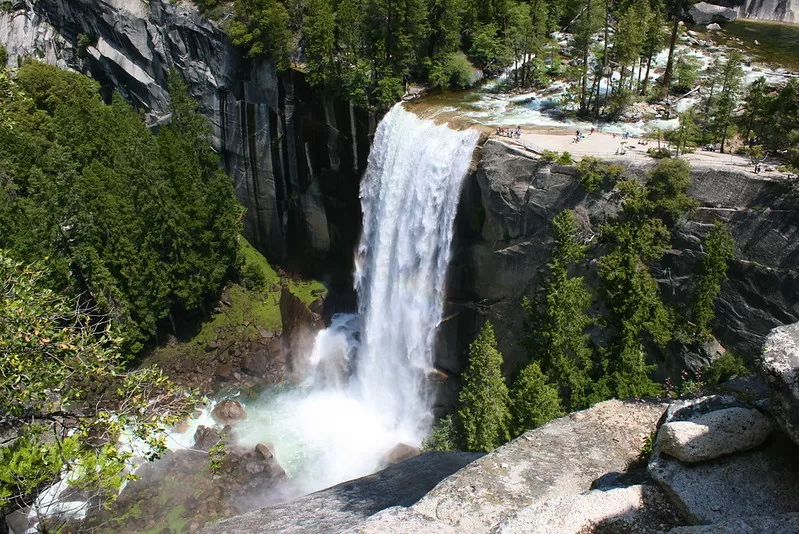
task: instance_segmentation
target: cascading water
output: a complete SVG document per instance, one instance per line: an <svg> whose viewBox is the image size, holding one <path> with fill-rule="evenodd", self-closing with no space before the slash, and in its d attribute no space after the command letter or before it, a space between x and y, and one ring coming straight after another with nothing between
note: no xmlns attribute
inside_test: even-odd
<svg viewBox="0 0 799 534"><path fill-rule="evenodd" d="M749 19L760 20L767 20L794 23L799 22L799 0L747 0L738 8L740 17Z"/></svg>
<svg viewBox="0 0 799 534"><path fill-rule="evenodd" d="M298 491L307 492L373 472L390 449L401 442L419 446L432 424L430 389L425 378L433 365L434 334L442 316L445 279L461 187L479 136L475 130L458 131L423 120L397 105L385 116L377 128L361 190L363 213L363 232L356 260L355 284L359 299L358 314L335 316L330 327L317 336L307 378L300 388L272 395L261 407L248 406L251 420L239 438L244 445L269 440L275 445L276 458L293 477Z"/></svg>

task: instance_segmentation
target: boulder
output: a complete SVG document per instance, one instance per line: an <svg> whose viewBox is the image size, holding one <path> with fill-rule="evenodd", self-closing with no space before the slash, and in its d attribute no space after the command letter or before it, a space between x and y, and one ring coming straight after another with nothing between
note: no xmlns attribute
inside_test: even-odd
<svg viewBox="0 0 799 534"><path fill-rule="evenodd" d="M658 482L686 521L695 524L706 524L752 518L758 516L799 512L799 464L796 460L799 455L796 445L779 433L775 433L767 443L758 448L695 464L685 464L667 455L659 454L656 447L649 464L650 475Z"/></svg>
<svg viewBox="0 0 799 534"><path fill-rule="evenodd" d="M713 22L715 23L708 24L705 28L709 31L716 31L721 30L721 26L717 23Z"/></svg>
<svg viewBox="0 0 799 534"><path fill-rule="evenodd" d="M219 442L221 438L219 432L212 428L200 425L195 432L194 437L194 446L200 450L207 451Z"/></svg>
<svg viewBox="0 0 799 534"><path fill-rule="evenodd" d="M688 526L682 526L670 530L668 534L794 534L799 532L799 514L792 513L769 517L755 517L724 522L710 525Z"/></svg>
<svg viewBox="0 0 799 534"><path fill-rule="evenodd" d="M770 419L756 410L737 407L733 407L704 414L688 421L674 421L662 425L657 436L657 444L660 451L688 463L704 461L756 447L765 441L773 427Z"/></svg>
<svg viewBox="0 0 799 534"><path fill-rule="evenodd" d="M443 479L480 457L480 454L455 452L449 453L438 452L424 454L369 476L339 484L330 488L283 503L206 526L201 532L205 534L225 534L233 532L245 532L249 534L330 534L353 528L382 510L396 506L409 507ZM373 532L392 532L377 529ZM435 523L430 521L424 523L429 526ZM395 532L407 532L400 529Z"/></svg>
<svg viewBox="0 0 799 534"><path fill-rule="evenodd" d="M274 455L273 454L271 445L260 443L255 447L255 452L259 454L262 458L267 460L272 459Z"/></svg>
<svg viewBox="0 0 799 534"><path fill-rule="evenodd" d="M412 507L413 511L449 524L462 533L487 533L510 513L555 497L587 491L594 480L609 472L624 471L639 455L645 438L649 435L666 407L661 403L612 400L597 404L591 408L556 420L526 433L473 463L467 468L444 480Z"/></svg>
<svg viewBox="0 0 799 534"><path fill-rule="evenodd" d="M247 419L247 414L243 406L237 401L229 399L225 399L214 408L211 413L212 418L218 423L222 425L231 425L243 420Z"/></svg>
<svg viewBox="0 0 799 534"><path fill-rule="evenodd" d="M737 19L737 11L734 9L705 2L700 2L691 6L688 11L688 16L695 24L702 25L707 25L713 23L720 23L731 22Z"/></svg>
<svg viewBox="0 0 799 534"><path fill-rule="evenodd" d="M799 444L799 323L774 328L767 338L761 356L757 362L758 369L764 377L771 392L771 408L778 423L793 441Z"/></svg>
<svg viewBox="0 0 799 534"><path fill-rule="evenodd" d="M496 534L578 534L586 532L590 527L610 521L619 521L623 519L630 522L643 513L648 513L647 502L665 500L658 487L649 485L636 485L624 488L618 488L606 491L594 490L580 494L554 498L522 509L503 520L491 533Z"/></svg>
<svg viewBox="0 0 799 534"><path fill-rule="evenodd" d="M396 464L421 454L421 450L417 447L403 443L399 443L394 447L384 456L383 460L385 464Z"/></svg>

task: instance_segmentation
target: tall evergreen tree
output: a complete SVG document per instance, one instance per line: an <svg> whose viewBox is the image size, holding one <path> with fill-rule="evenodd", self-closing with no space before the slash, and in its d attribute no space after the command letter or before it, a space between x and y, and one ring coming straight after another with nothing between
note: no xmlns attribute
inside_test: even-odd
<svg viewBox="0 0 799 534"><path fill-rule="evenodd" d="M701 264L692 313L695 333L701 337L710 336L710 323L715 316L715 303L721 288L721 283L727 276L728 263L734 255L735 243L726 226L721 221L716 221L713 228L706 238L703 243L704 254Z"/></svg>
<svg viewBox="0 0 799 534"><path fill-rule="evenodd" d="M503 377L501 369L503 359L496 347L496 341L492 324L487 321L483 326L474 342L470 346L469 363L462 376L463 384L459 397L460 407L458 417L463 430L464 443L467 450L488 452L510 439L509 429L511 418L508 406L509 402L508 389Z"/></svg>

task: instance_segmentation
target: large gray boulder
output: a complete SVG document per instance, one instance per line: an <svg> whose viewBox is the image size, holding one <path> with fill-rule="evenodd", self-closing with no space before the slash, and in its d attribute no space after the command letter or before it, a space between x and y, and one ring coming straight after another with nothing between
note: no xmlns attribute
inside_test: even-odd
<svg viewBox="0 0 799 534"><path fill-rule="evenodd" d="M412 507L413 511L452 526L461 534L488 533L507 516L523 508L555 498L581 493L589 490L594 480L610 472L623 472L639 455L645 439L652 431L665 408L662 403L612 400L556 420L525 434L476 461L443 481Z"/></svg>
<svg viewBox="0 0 799 534"><path fill-rule="evenodd" d="M773 427L770 419L757 410L738 407L731 407L701 415L688 421L674 421L662 425L657 436L657 443L661 452L668 454L684 462L691 463L709 460L732 453L757 447L765 441Z"/></svg>
<svg viewBox="0 0 799 534"><path fill-rule="evenodd" d="M758 367L771 391L771 407L779 424L794 441L799 445L799 323L774 328L767 338L762 354L758 362Z"/></svg>
<svg viewBox="0 0 799 534"><path fill-rule="evenodd" d="M330 488L304 496L289 502L268 507L207 526L202 530L200 534L227 534L231 533L264 534L333 534L351 529L364 522L371 516L387 508L399 506L408 508L440 481L481 456L473 453L427 453L390 467L375 474L339 484ZM378 519L388 522L402 521L398 515L389 514ZM435 523L422 518L419 522L429 528ZM431 529L430 532L448 534L452 531ZM382 532L379 530L366 530L366 532ZM408 518L403 512L402 518Z"/></svg>
<svg viewBox="0 0 799 534"><path fill-rule="evenodd" d="M794 444L782 436L776 435L766 444L758 448L725 456L711 461L691 464L685 464L670 456L654 453L649 465L650 475L661 485L687 522L695 524L706 524L752 518L757 516L799 512L799 465L796 461L799 451Z"/></svg>
<svg viewBox="0 0 799 534"><path fill-rule="evenodd" d="M737 11L734 9L705 2L700 2L690 7L688 13L689 18L696 24L701 25L705 25L713 23L718 23L731 22L737 19Z"/></svg>
<svg viewBox="0 0 799 534"><path fill-rule="evenodd" d="M799 530L799 513L790 513L771 517L764 516L728 521L711 525L687 526L678 527L670 530L668 534L796 534Z"/></svg>

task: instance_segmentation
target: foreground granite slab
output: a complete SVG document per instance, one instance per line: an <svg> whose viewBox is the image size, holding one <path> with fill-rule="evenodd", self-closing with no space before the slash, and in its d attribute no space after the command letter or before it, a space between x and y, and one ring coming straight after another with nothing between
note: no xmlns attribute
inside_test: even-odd
<svg viewBox="0 0 799 534"><path fill-rule="evenodd" d="M505 517L517 510L552 498L581 493L590 489L592 481L607 473L624 471L638 457L646 437L654 431L657 422L666 408L665 404L655 402L611 400L549 423L522 436L476 461L443 481L410 509L414 512L453 526L462 534L487 533Z"/></svg>
<svg viewBox="0 0 799 534"><path fill-rule="evenodd" d="M259 534L333 534L349 529L384 509L397 506L409 507L443 479L481 456L481 454L456 452L437 452L424 454L392 466L378 473L343 483L289 502L265 508L210 525L201 530L200 534L223 534L236 533Z"/></svg>

